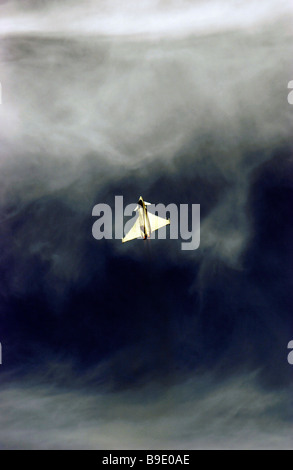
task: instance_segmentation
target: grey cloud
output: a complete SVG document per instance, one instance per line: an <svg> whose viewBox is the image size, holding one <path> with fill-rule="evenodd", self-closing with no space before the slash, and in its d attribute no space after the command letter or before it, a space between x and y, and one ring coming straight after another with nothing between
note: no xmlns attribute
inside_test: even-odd
<svg viewBox="0 0 293 470"><path fill-rule="evenodd" d="M249 227L244 211L252 170L272 157L272 147L291 140L291 117L285 112L287 85L291 52L289 28L277 23L250 33L242 31L198 38L194 37L176 39L148 41L131 37L123 41L111 36L103 40L95 38L13 37L4 40L2 54L4 102L1 109L1 182L0 197L3 206L13 206L7 212L7 217L19 213L31 202L45 196L58 194L74 211L89 212L97 201L95 195L109 184L140 172L143 167L150 186L154 176L150 168L161 163L161 172L167 177L175 172L179 180L186 167L191 164L195 175L208 182L220 175L226 183L222 196L209 215L202 220L202 245L204 256L219 257L226 262L235 266L249 239ZM50 257L54 274L63 264L56 253ZM31 237L31 249L24 248L26 253L37 252L38 241ZM192 190L193 197L197 198L196 190ZM198 199L189 202L203 203Z"/></svg>
<svg viewBox="0 0 293 470"><path fill-rule="evenodd" d="M257 383L257 373L244 377L236 377L219 385L214 384L211 377L200 377L163 390L158 389L150 384L146 389L136 392L128 391L104 395L97 392L50 389L36 385L23 387L17 384L1 390L0 440L2 449L181 449L206 449L210 448L233 449L291 449L292 424L283 420L289 398L286 393L269 392L261 389Z"/></svg>
<svg viewBox="0 0 293 470"><path fill-rule="evenodd" d="M2 143L7 153L22 169L24 160L36 174L44 172L51 181L53 176L57 187L60 177L66 183L86 171L88 154L94 155L97 168L103 163L116 165L119 171L123 165L132 168L159 159L170 161L181 152L188 141L192 142L192 159L198 161L198 171L208 171L214 164L231 179L235 179L235 172L259 163L259 155L253 163L246 153L269 146L273 142L290 137L290 122L284 110L283 101L289 65L290 48L286 34L277 37L277 28L268 32L258 33L252 37L230 35L199 40L193 39L164 43L127 42L86 40L72 41L26 39L6 41L8 59L3 62L5 73L3 88L8 97L3 107ZM15 125L9 126L9 119L17 118ZM202 163L202 150L209 154ZM67 170L54 173L54 168ZM7 158L1 165L8 166ZM271 54L272 46L276 52ZM14 166L11 171L18 171ZM275 41L279 46L279 53Z"/></svg>
<svg viewBox="0 0 293 470"><path fill-rule="evenodd" d="M200 351L208 363L210 342L218 339L217 325L227 320L218 344L234 352L241 340L241 355L256 364L266 345L275 347L271 357L261 359L268 377L269 359L282 370L276 380L283 375L281 351L287 325L286 306L272 297L244 273L238 279L233 269L241 270L241 258L254 234L255 227L247 216L247 205L255 172L292 143L292 114L287 102L287 84L292 78L292 58L291 1L266 0L261 2L144 2L138 11L137 2L67 2L7 1L1 5L0 33L1 37L0 80L3 86L3 104L0 108L0 238L1 294L6 302L10 295L20 303L16 325L10 325L12 339L21 337L23 325L28 339L34 341L43 321L49 328L48 336L42 331L47 344L35 346L38 353L53 357L50 340L63 342L47 314L61 318L65 303L78 302L75 320L66 337L73 345L79 321L88 333L94 321L93 349L100 338L100 322L109 322L102 332L114 331L107 316L113 307L111 291L105 293L106 312L95 312L103 287L102 278L118 280L116 258L127 268L129 260L142 260L144 255L137 246L122 247L121 243L95 244L91 236L92 207L99 202L113 203L115 194L124 194L126 204L143 192L154 194L154 202L200 203L202 207L201 248L193 253L170 248L170 241L161 245L153 272L160 276L160 262L167 265L164 285L153 288L160 301L151 300L144 311L158 310L165 302L174 273L168 273L168 266L187 267L187 275L181 279L180 292L177 297L178 282L167 304L171 311L161 312L160 322L170 321L172 347L184 350L181 362ZM228 381L197 376L185 382L162 391L153 383L138 393L131 391L112 393L106 378L118 370L115 385L144 368L152 374L160 347L165 349L161 336L165 325L154 333L158 320L147 319L144 327L153 333L154 341L121 351L120 345L103 364L97 355L97 370L77 380L70 366L44 363L43 375L33 368L29 379L1 386L0 448L291 448L292 424L288 417L289 391L262 389L255 376L237 376ZM27 326L22 317L27 298L36 292L48 311L26 311L32 323ZM214 304L204 304L210 282L222 282L223 290L215 294ZM202 346L201 311L209 317L204 326L208 331L208 345ZM220 273L211 281L216 265L232 267L223 281ZM242 307L246 310L245 322L234 318ZM84 316L83 303L92 297L94 302ZM193 271L195 300L188 296ZM131 336L124 334L131 342L141 326L138 321ZM258 350L257 340L260 330L265 337ZM99 14L94 28L92 13L97 10ZM279 287L283 298L283 278L280 274ZM8 351L12 358L14 345L12 340ZM247 335L254 337L246 349ZM7 313L13 317L14 302ZM242 299L231 301L232 295L239 295ZM128 316L126 330L134 318ZM229 326L236 331L229 336ZM62 377L63 387L56 387ZM30 335L37 317L36 329ZM86 388L89 382L98 386Z"/></svg>
<svg viewBox="0 0 293 470"><path fill-rule="evenodd" d="M62 8L59 3L51 0L46 2L30 1L15 1L7 2L3 9L3 18L0 22L0 34L23 33L42 34L46 32L53 34L78 34L124 35L167 36L186 36L195 33L199 35L237 29L254 28L264 23L273 22L278 18L283 18L292 12L292 7L287 0L252 0L248 2L240 1L234 2L230 0L215 1L189 0L174 1L156 0L137 2L130 0L123 2L100 0L88 0L82 3L75 1L62 2Z"/></svg>

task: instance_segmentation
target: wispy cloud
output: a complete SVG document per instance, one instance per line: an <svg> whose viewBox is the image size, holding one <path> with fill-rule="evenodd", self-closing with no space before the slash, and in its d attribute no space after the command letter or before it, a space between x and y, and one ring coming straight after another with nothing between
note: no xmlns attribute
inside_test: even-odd
<svg viewBox="0 0 293 470"><path fill-rule="evenodd" d="M192 1L168 2L155 0L139 2L128 0L124 2L116 1L88 0L84 2L63 2L61 6L55 2L43 2L41 7L34 2L9 2L2 7L4 13L0 21L0 34L22 34L26 33L49 34L82 34L115 35L123 36L130 35L187 36L191 34L207 34L229 30L253 28L257 27L262 23L273 21L293 12L291 2L286 0L236 1L226 0Z"/></svg>
<svg viewBox="0 0 293 470"><path fill-rule="evenodd" d="M292 145L292 113L288 112L287 86L292 68L292 1L215 1L195 2L131 1L41 2L32 1L7 1L1 5L0 33L1 37L0 78L3 88L3 103L0 107L0 238L2 319L10 318L7 329L16 342L9 345L9 351L21 349L23 336L35 354L53 356L56 347L77 359L92 337L91 352L98 363L104 356L104 332L117 335L109 340L107 370L123 372L114 382L145 374L149 379L158 363L156 354L164 354L162 370L168 359L161 337L167 323L169 353L178 369L186 357L192 361L206 340L214 351L214 344L235 347L241 342L243 357L255 364L264 363L263 348L258 349L258 334L266 335L265 346L278 328L278 345L273 351L273 367L280 364L280 375L285 376L286 357L279 354L287 328L282 288L273 302L267 290L240 270L240 260L256 230L247 212L254 175L280 151ZM161 393L150 379L149 387L137 395L131 391L115 394L87 388L87 381L70 386L71 373L61 365L59 372L67 381L61 390L55 375L49 387L34 368L27 383L15 381L1 390L0 446L6 448L289 448L293 432L286 411L288 392L263 390L252 377L235 377L228 381L203 379L190 373L191 380ZM95 244L91 236L92 208L102 196L113 202L116 189L129 199L143 190L158 198L150 202L185 202L202 204L201 247L194 254L171 249L168 241L160 247L160 255L153 268L160 273L160 280L152 290L156 295L146 307L147 319L143 326L124 310L125 319L114 317L113 286L117 280L127 291L129 284L117 268L128 266L135 248L124 249L121 244ZM227 280L213 274L219 264L227 270ZM121 353L119 327L124 330L125 354ZM151 333L144 344L140 339L145 326ZM133 297L140 303L139 290L132 289ZM246 318L236 316L243 309L247 310ZM135 274L144 270L137 261ZM123 296L122 306L133 298ZM273 245L271 257L279 258ZM206 307L208 320L200 317ZM169 312L160 311L167 301ZM218 324L223 328L218 342ZM186 355L178 360L178 349ZM245 343L251 335L255 344ZM85 334L74 343L81 330ZM194 334L195 319L199 325ZM62 335L71 343L72 351ZM164 326L159 332L158 321Z"/></svg>
<svg viewBox="0 0 293 470"><path fill-rule="evenodd" d="M151 383L146 389L139 392L126 391L122 393L102 394L98 392L50 389L46 387L12 385L0 392L1 403L0 426L0 448L6 449L192 449L291 449L292 424L283 420L288 402L288 394L265 391L258 387L255 381L254 375L244 378L239 377L220 385L212 384L209 379L198 378L165 390L155 390Z"/></svg>

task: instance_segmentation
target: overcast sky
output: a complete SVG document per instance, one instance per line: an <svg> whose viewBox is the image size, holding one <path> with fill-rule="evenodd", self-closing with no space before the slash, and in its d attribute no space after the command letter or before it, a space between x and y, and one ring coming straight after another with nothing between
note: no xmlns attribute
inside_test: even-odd
<svg viewBox="0 0 293 470"><path fill-rule="evenodd" d="M290 393L292 371L287 362L287 344L293 337L291 289L292 279L292 110L287 101L288 82L293 79L292 56L292 3L288 1L173 1L121 2L107 1L66 2L30 0L0 2L0 77L3 103L0 107L0 327L0 341L3 347L0 432L0 448L118 448L123 430L123 448L146 447L290 447L288 437L292 431ZM97 241L92 238L92 209L98 202L114 205L115 195L124 195L125 205L136 201L140 195L153 203L201 204L201 245L195 252L183 252L177 240L153 240L149 255L139 241L123 245L118 241Z"/></svg>

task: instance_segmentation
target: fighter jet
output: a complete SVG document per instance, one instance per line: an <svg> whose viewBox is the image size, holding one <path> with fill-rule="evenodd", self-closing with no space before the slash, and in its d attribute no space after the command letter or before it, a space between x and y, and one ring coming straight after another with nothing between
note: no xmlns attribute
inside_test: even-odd
<svg viewBox="0 0 293 470"><path fill-rule="evenodd" d="M135 211L138 211L139 216L136 220L133 226L127 234L122 240L123 243L130 241L134 239L141 238L145 240L151 236L151 233L171 223L169 219L165 219L148 212L147 206L152 204L144 201L142 197L140 197Z"/></svg>

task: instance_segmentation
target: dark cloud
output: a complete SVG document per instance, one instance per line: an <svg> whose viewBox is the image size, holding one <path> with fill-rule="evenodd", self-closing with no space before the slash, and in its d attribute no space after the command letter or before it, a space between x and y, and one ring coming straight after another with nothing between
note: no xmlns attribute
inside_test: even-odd
<svg viewBox="0 0 293 470"><path fill-rule="evenodd" d="M156 445L143 434L153 431L161 446L222 447L288 447L287 426L282 429L291 378L286 346L293 337L290 293L292 278L292 177L292 114L287 102L287 85L290 79L291 30L282 15L289 6L281 2L276 22L259 7L256 24L252 21L255 4L246 8L242 23L230 1L222 5L235 13L229 18L224 13L203 28L206 11L198 10L199 2L190 3L198 22L192 31L184 10L172 5L144 6L148 19L153 18L154 29L138 34L133 25L135 7L130 3L123 14L130 33L111 34L120 13L103 3L99 5L104 31L87 29L88 14L98 3L75 4L63 11L57 2L43 2L40 8L33 2L25 2L21 11L18 2L7 2L0 29L8 34L1 40L1 79L2 83L0 177L0 263L1 341L3 348L2 382L13 388L3 389L5 437L1 438L3 448L116 447L119 429L125 429L124 448L141 426L143 392L139 399L138 420L127 420L123 414L124 398L130 399L133 388L148 385L147 400L153 421L139 435L137 446ZM97 241L92 238L92 209L99 201L114 206L115 195L123 195L127 205L142 195L153 203L201 204L201 249L185 253L177 240L152 240L150 253L139 242L123 246L119 241ZM156 392L162 388L191 396L187 410L203 409L199 415L183 413L178 436L167 431L176 418L177 401L156 403ZM33 408L63 408L67 396L74 407L52 424L48 413L36 418ZM111 415L91 422L87 413L94 408L108 408L117 404L120 426ZM61 28L53 21L59 11L66 15L71 31ZM100 440L88 436L102 424L106 430ZM203 383L207 398L203 398L194 383L213 376ZM23 15L27 29L19 31L19 23L8 20ZM80 11L86 19L76 31L75 17ZM201 436L195 430L204 419L209 424ZM170 19L176 10L179 25L172 31ZM239 440L232 437L234 428L244 428ZM222 417L213 429L209 428L219 410ZM66 432L59 446L57 437L64 427ZM80 421L82 430L70 431ZM276 1L267 2L275 13ZM23 430L31 423L30 434ZM41 10L49 13L44 21ZM216 4L209 2L210 13Z"/></svg>

